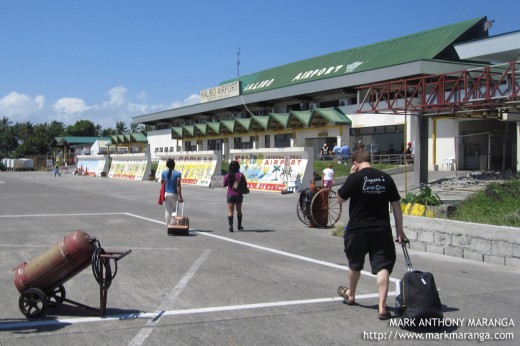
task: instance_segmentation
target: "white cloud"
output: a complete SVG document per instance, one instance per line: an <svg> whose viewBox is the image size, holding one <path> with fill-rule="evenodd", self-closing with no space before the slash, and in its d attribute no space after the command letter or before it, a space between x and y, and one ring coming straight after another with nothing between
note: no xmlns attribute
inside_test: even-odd
<svg viewBox="0 0 520 346"><path fill-rule="evenodd" d="M200 95L198 94L193 94L189 96L182 101L175 101L170 104L170 109L183 107L200 103Z"/></svg>
<svg viewBox="0 0 520 346"><path fill-rule="evenodd" d="M45 97L41 95L36 96L34 99L27 95L16 92L13 91L0 99L0 115L8 117L12 122L20 122L31 121L33 115L40 115L45 106Z"/></svg>
<svg viewBox="0 0 520 346"><path fill-rule="evenodd" d="M106 128L114 128L117 121L122 121L129 125L132 121L132 117L200 103L200 98L199 94L193 94L181 101L174 101L168 104L149 104L142 102L148 98L144 90L135 95L135 102L126 99L128 90L125 86L115 86L107 92L108 99L88 105L82 97L66 97L60 98L53 104L47 106L45 97L41 95L33 97L17 92L12 92L0 98L0 116L6 116L15 123L29 121L35 124L56 121L62 122L66 125L71 125L80 120L89 120Z"/></svg>
<svg viewBox="0 0 520 346"><path fill-rule="evenodd" d="M110 106L114 106L119 107L125 104L125 95L127 92L127 88L123 86L119 86L111 89L108 94L109 94L110 99L108 103Z"/></svg>
<svg viewBox="0 0 520 346"><path fill-rule="evenodd" d="M61 98L53 106L54 110L60 114L70 114L83 112L89 108L85 103L83 99L77 98Z"/></svg>

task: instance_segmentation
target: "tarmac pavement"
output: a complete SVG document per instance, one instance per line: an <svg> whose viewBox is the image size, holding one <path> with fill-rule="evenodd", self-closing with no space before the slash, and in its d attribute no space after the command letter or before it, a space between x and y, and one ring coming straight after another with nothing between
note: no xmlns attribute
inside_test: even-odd
<svg viewBox="0 0 520 346"><path fill-rule="evenodd" d="M358 287L357 306L346 306L336 294L337 286L346 284L346 263L342 238L331 236L331 229L308 228L296 216L296 205L299 195L252 191L245 199L243 207L245 231L228 233L224 189L183 185L186 213L190 218L190 237L167 237L163 207L157 204L160 184L153 182L131 181L64 174L56 179L51 172L0 172L0 338L0 346L45 344L64 345L327 345L401 343L426 345L435 344L462 345L475 343L475 338L508 339L499 341L501 345L517 345L520 334L520 269L500 266L410 250L414 268L433 272L440 293L447 325L431 334L408 332L394 325L399 320L379 321L377 317L377 292L375 278L364 271ZM119 261L117 274L108 291L107 310L104 317L66 303L47 310L45 318L27 319L21 312L18 305L20 294L14 286L12 268L41 254L73 231L82 229L99 240L105 251L132 251ZM89 267L64 284L67 298L95 308L100 306L100 289ZM403 276L406 269L401 251L397 248L398 258L391 282L388 305L394 306L394 282ZM414 177L397 174L394 178L401 192L414 188L407 183ZM347 213L344 207L340 224L346 220Z"/></svg>

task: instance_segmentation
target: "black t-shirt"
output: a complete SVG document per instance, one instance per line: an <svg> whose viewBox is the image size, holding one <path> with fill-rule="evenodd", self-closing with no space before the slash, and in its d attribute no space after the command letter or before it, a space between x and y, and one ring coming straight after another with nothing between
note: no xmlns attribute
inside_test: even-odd
<svg viewBox="0 0 520 346"><path fill-rule="evenodd" d="M374 168L369 167L349 175L342 187L338 190L338 195L345 200L350 199L349 212L350 219L348 225L349 232L358 229L378 231L390 228L389 202L399 201L401 198L394 182L390 175Z"/></svg>

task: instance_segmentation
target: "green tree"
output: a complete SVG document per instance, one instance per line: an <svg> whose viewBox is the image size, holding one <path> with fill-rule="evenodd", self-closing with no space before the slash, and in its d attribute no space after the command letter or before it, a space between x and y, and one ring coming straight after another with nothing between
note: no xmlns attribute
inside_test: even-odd
<svg viewBox="0 0 520 346"><path fill-rule="evenodd" d="M21 144L28 140L33 134L33 129L34 131L33 124L30 122L27 122L23 123L16 123L13 127L15 135L19 143Z"/></svg>
<svg viewBox="0 0 520 346"><path fill-rule="evenodd" d="M130 125L130 129L132 133L141 132L143 131L141 131L142 127L141 124L133 123L133 121Z"/></svg>
<svg viewBox="0 0 520 346"><path fill-rule="evenodd" d="M111 128L106 128L108 129L103 129L102 134L103 137L108 137L116 134L116 130L115 130Z"/></svg>
<svg viewBox="0 0 520 346"><path fill-rule="evenodd" d="M0 132L1 132L5 130L12 125L12 121L10 121L8 117L4 116L3 117L0 123Z"/></svg>
<svg viewBox="0 0 520 346"><path fill-rule="evenodd" d="M120 121L115 123L117 124L115 125L116 129L116 134L123 134L128 132L128 129L125 123L125 122Z"/></svg>
<svg viewBox="0 0 520 346"><path fill-rule="evenodd" d="M66 127L65 132L66 134L72 136L80 136L95 137L96 135L96 126L91 121L87 120L79 120L81 121L77 121L74 125Z"/></svg>

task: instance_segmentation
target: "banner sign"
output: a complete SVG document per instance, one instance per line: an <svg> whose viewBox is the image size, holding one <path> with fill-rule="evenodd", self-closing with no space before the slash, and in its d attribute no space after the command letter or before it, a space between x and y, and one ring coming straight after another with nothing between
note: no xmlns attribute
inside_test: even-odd
<svg viewBox="0 0 520 346"><path fill-rule="evenodd" d="M101 172L108 172L108 168L109 162L106 155L77 155L77 162L76 167L79 174L91 176L101 176Z"/></svg>
<svg viewBox="0 0 520 346"><path fill-rule="evenodd" d="M146 154L121 154L119 155L111 155L112 160L108 177L113 178L135 180L146 180L151 173L151 160Z"/></svg>
<svg viewBox="0 0 520 346"><path fill-rule="evenodd" d="M248 187L253 190L275 191L292 190L298 191L309 186L309 182L313 174L313 156L307 153L313 150L306 151L304 148L283 148L279 149L263 149L241 150L230 150L230 159L240 162L240 171L245 175L248 182Z"/></svg>
<svg viewBox="0 0 520 346"><path fill-rule="evenodd" d="M159 155L160 160L157 168L156 179L160 180L163 171L167 170L166 161L169 157L175 160L175 169L181 173L181 183L185 184L203 186L210 186L213 174L220 174L221 166L221 151L200 151L198 152L182 152L172 153L168 155Z"/></svg>

